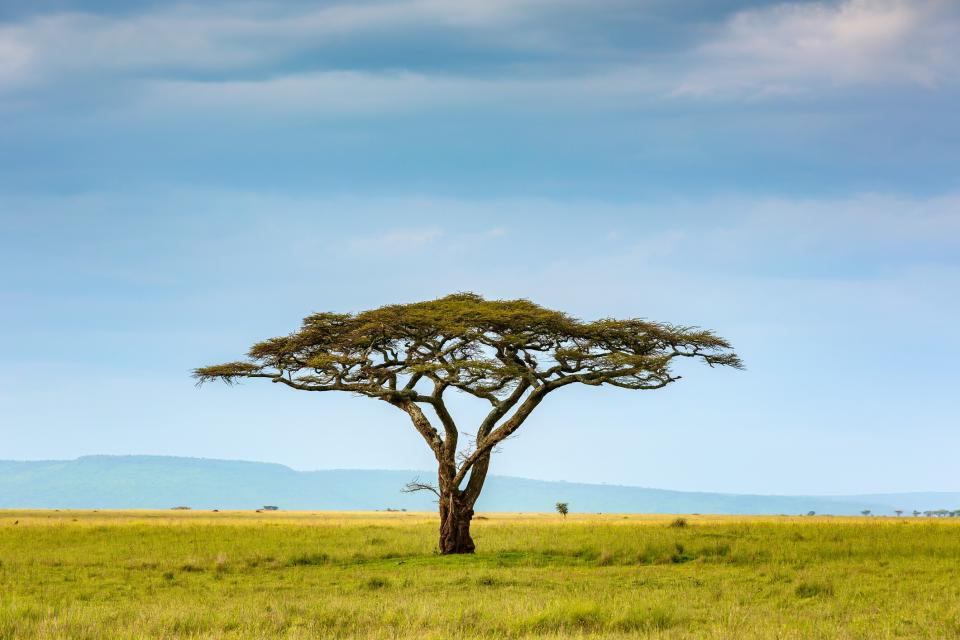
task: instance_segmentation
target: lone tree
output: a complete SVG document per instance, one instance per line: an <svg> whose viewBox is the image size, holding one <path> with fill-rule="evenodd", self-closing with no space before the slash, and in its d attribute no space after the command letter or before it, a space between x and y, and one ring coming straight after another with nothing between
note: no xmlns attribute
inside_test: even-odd
<svg viewBox="0 0 960 640"><path fill-rule="evenodd" d="M670 371L676 358L694 358L712 366L743 367L728 342L709 331L636 319L583 322L562 312L546 309L527 300L486 300L472 293L459 293L432 301L392 305L354 314L316 313L305 318L299 331L252 345L246 360L199 368L193 372L199 384L217 379L230 384L245 378L262 378L300 391L342 391L383 401L405 412L438 461L438 485L415 484L412 489L429 489L438 495L440 519L439 550L445 554L474 552L469 526L496 447L516 432L548 394L573 384L605 385L634 390L660 389L681 378ZM464 438L447 405L449 391L465 392L490 406L471 438Z"/></svg>
<svg viewBox="0 0 960 640"><path fill-rule="evenodd" d="M565 518L569 512L569 507L568 503L564 502L557 502L555 506L556 511Z"/></svg>

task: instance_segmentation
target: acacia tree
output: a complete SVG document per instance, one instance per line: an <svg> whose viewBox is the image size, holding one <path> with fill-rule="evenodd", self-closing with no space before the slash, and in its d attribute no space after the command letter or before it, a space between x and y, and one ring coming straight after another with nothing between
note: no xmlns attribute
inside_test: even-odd
<svg viewBox="0 0 960 640"><path fill-rule="evenodd" d="M416 483L412 488L434 490L439 500L441 553L472 553L475 547L469 531L474 506L481 492L495 448L514 433L550 393L573 384L640 390L660 389L681 378L671 372L671 363L678 358L695 358L711 366L743 366L728 342L709 331L636 319L585 322L525 300L486 300L472 293L460 293L431 301L387 306L354 314L316 313L305 318L299 331L252 345L245 360L198 368L193 373L199 384L217 379L230 384L245 378L262 378L300 391L347 392L383 401L406 413L438 462L438 485ZM462 392L490 405L487 413L468 440L448 409L448 392Z"/></svg>

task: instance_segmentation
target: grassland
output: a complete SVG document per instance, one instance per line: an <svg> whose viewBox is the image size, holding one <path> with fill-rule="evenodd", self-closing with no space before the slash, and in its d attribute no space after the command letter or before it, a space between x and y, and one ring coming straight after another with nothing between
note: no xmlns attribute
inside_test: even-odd
<svg viewBox="0 0 960 640"><path fill-rule="evenodd" d="M428 514L0 511L0 639L59 638L590 638L960 638L960 524L954 520L871 518L791 518L687 517L687 527L672 527L667 516L487 515L475 521L476 556L441 557L434 554L436 519Z"/></svg>

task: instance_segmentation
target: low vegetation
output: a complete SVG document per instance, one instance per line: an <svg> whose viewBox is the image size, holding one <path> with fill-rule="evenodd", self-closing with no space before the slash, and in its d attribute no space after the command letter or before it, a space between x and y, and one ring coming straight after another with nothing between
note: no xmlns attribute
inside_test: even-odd
<svg viewBox="0 0 960 640"><path fill-rule="evenodd" d="M438 555L435 547L436 515L408 513L218 513L170 510L162 512L0 512L0 639L61 638L541 638L960 638L960 523L956 519L686 516L682 527L673 516L485 515L473 527L482 550L475 555Z"/></svg>

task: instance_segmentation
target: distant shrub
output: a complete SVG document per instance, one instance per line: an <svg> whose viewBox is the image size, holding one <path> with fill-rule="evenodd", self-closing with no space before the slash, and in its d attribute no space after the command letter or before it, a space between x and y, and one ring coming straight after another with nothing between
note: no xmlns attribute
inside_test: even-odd
<svg viewBox="0 0 960 640"><path fill-rule="evenodd" d="M365 582L363 586L367 589L376 590L388 587L390 584L389 580L379 577L372 577Z"/></svg>
<svg viewBox="0 0 960 640"><path fill-rule="evenodd" d="M191 510L191 507L187 506L176 506L171 509L172 510Z"/></svg>
<svg viewBox="0 0 960 640"><path fill-rule="evenodd" d="M672 564L680 564L688 562L695 559L695 556L686 552L684 544L679 543L675 543L675 552L669 557Z"/></svg>
<svg viewBox="0 0 960 640"><path fill-rule="evenodd" d="M684 528L688 526L688 521L684 518L677 518L671 522L669 526L672 528Z"/></svg>

